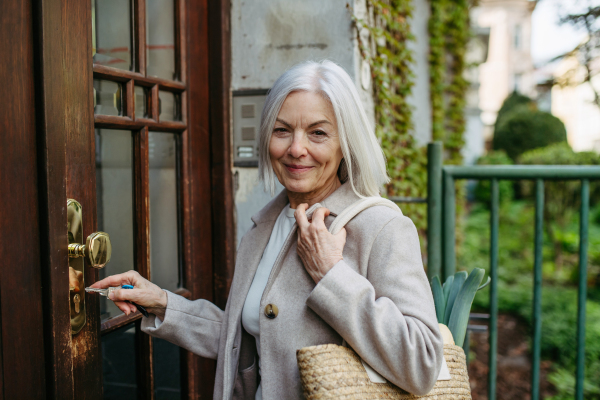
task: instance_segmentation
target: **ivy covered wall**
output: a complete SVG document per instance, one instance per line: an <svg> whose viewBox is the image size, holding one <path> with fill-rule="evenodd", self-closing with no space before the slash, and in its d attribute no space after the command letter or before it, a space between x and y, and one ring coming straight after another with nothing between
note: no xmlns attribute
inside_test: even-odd
<svg viewBox="0 0 600 400"><path fill-rule="evenodd" d="M413 90L415 76L413 52L409 43L415 40L410 27L416 0L367 0L368 17L354 19L362 57L371 65L373 94L375 106L376 133L380 140L388 162L388 172L392 180L386 189L388 196L415 197L426 197L426 171L427 163L425 146L420 146L414 136L415 123L412 108L407 100ZM469 38L469 0L429 0L431 11L429 22L429 63L432 129L431 139L444 142L446 164L462 164L461 150L464 145L466 92L469 84L464 77L466 48ZM404 204L402 208L415 222L419 228L424 229L426 220L425 207L421 205ZM365 30L369 32L368 40L359 33Z"/></svg>

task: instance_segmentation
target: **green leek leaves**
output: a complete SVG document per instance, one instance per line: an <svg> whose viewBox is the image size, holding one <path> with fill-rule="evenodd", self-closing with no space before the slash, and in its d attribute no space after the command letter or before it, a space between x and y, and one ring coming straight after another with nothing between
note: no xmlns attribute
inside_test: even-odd
<svg viewBox="0 0 600 400"><path fill-rule="evenodd" d="M451 332L457 346L462 347L464 342L471 308L476 292L488 285L490 281L489 276L486 283L481 285L485 272L482 268L474 268L469 275L465 271L458 272L448 278L442 287L440 280L437 276L433 278L431 284L435 305L438 322L447 325Z"/></svg>

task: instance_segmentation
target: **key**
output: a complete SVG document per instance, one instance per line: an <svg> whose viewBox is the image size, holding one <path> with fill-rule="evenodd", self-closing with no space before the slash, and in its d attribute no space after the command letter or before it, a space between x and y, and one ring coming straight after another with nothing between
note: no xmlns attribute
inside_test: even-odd
<svg viewBox="0 0 600 400"><path fill-rule="evenodd" d="M89 287L85 288L85 291L89 293L98 293L103 296L108 297L109 293L117 289L131 289L135 288L131 285L124 285L120 287L112 287L104 289L93 288ZM135 302L125 301L135 306L145 317L149 317L149 314L146 309L142 306L138 305Z"/></svg>
<svg viewBox="0 0 600 400"><path fill-rule="evenodd" d="M85 291L89 293L97 293L103 296L108 297L108 294L112 291L113 291L118 288L113 287L104 289L101 289L88 287L84 289L86 290Z"/></svg>

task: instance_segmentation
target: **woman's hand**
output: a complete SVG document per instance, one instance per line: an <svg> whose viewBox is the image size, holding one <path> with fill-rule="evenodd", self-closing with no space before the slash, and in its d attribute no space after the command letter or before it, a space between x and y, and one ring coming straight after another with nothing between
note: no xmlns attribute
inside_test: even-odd
<svg viewBox="0 0 600 400"><path fill-rule="evenodd" d="M297 208L294 214L299 227L297 251L307 271L317 284L333 266L343 258L342 254L346 239L346 233L345 229L341 229L336 235L332 235L327 229L324 222L324 218L330 214L329 210L322 207L317 209L312 216L312 221L309 222L306 215L306 210L309 204L300 204Z"/></svg>
<svg viewBox="0 0 600 400"><path fill-rule="evenodd" d="M113 300L116 306L127 315L131 312L135 312L137 308L133 305L125 302L127 300L138 304L146 308L149 313L153 313L162 320L164 319L167 303L167 294L161 288L142 277L138 272L132 270L125 273L110 276L93 284L92 288L104 288L121 286L126 284L133 285L134 289L119 289L114 291L109 294L109 299Z"/></svg>

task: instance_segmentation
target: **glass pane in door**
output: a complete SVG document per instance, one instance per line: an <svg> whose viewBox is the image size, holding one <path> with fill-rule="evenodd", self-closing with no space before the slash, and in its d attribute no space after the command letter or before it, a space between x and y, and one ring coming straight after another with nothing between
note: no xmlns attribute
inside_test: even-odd
<svg viewBox="0 0 600 400"><path fill-rule="evenodd" d="M177 134L157 132L149 132L149 183L150 205L150 225L151 255L150 260L152 281L164 289L175 291L179 285L179 237L178 233L179 217L177 170Z"/></svg>
<svg viewBox="0 0 600 400"><path fill-rule="evenodd" d="M172 80L177 79L175 67L175 0L146 0L146 51L147 75Z"/></svg>
<svg viewBox="0 0 600 400"><path fill-rule="evenodd" d="M134 91L134 106L135 118L148 118L148 89L140 86L135 86Z"/></svg>
<svg viewBox="0 0 600 400"><path fill-rule="evenodd" d="M135 322L107 335L102 336L101 343L101 350L103 366L103 391L105 400L114 400L137 399L136 359L135 346Z"/></svg>
<svg viewBox="0 0 600 400"><path fill-rule="evenodd" d="M152 338L153 346L153 359L155 382L155 396L156 400L181 400L181 394L180 354L180 348L176 345L162 339Z"/></svg>
<svg viewBox="0 0 600 400"><path fill-rule="evenodd" d="M96 182L98 230L106 232L111 236L112 254L111 260L99 273L101 279L107 276L125 272L134 268L134 210L133 195L134 191L133 180L133 137L131 131L119 130L96 129ZM105 320L122 313L110 299L100 296L101 319Z"/></svg>
<svg viewBox="0 0 600 400"><path fill-rule="evenodd" d="M159 91L159 122L170 121L181 121L180 106L180 101L181 97L171 92L163 91Z"/></svg>
<svg viewBox="0 0 600 400"><path fill-rule="evenodd" d="M93 52L93 63L126 70L131 70L131 45L132 41L131 16L131 7L130 0L92 0L92 30Z"/></svg>
<svg viewBox="0 0 600 400"><path fill-rule="evenodd" d="M94 104L94 114L119 116L123 114L122 85L116 82L105 80L93 80Z"/></svg>

